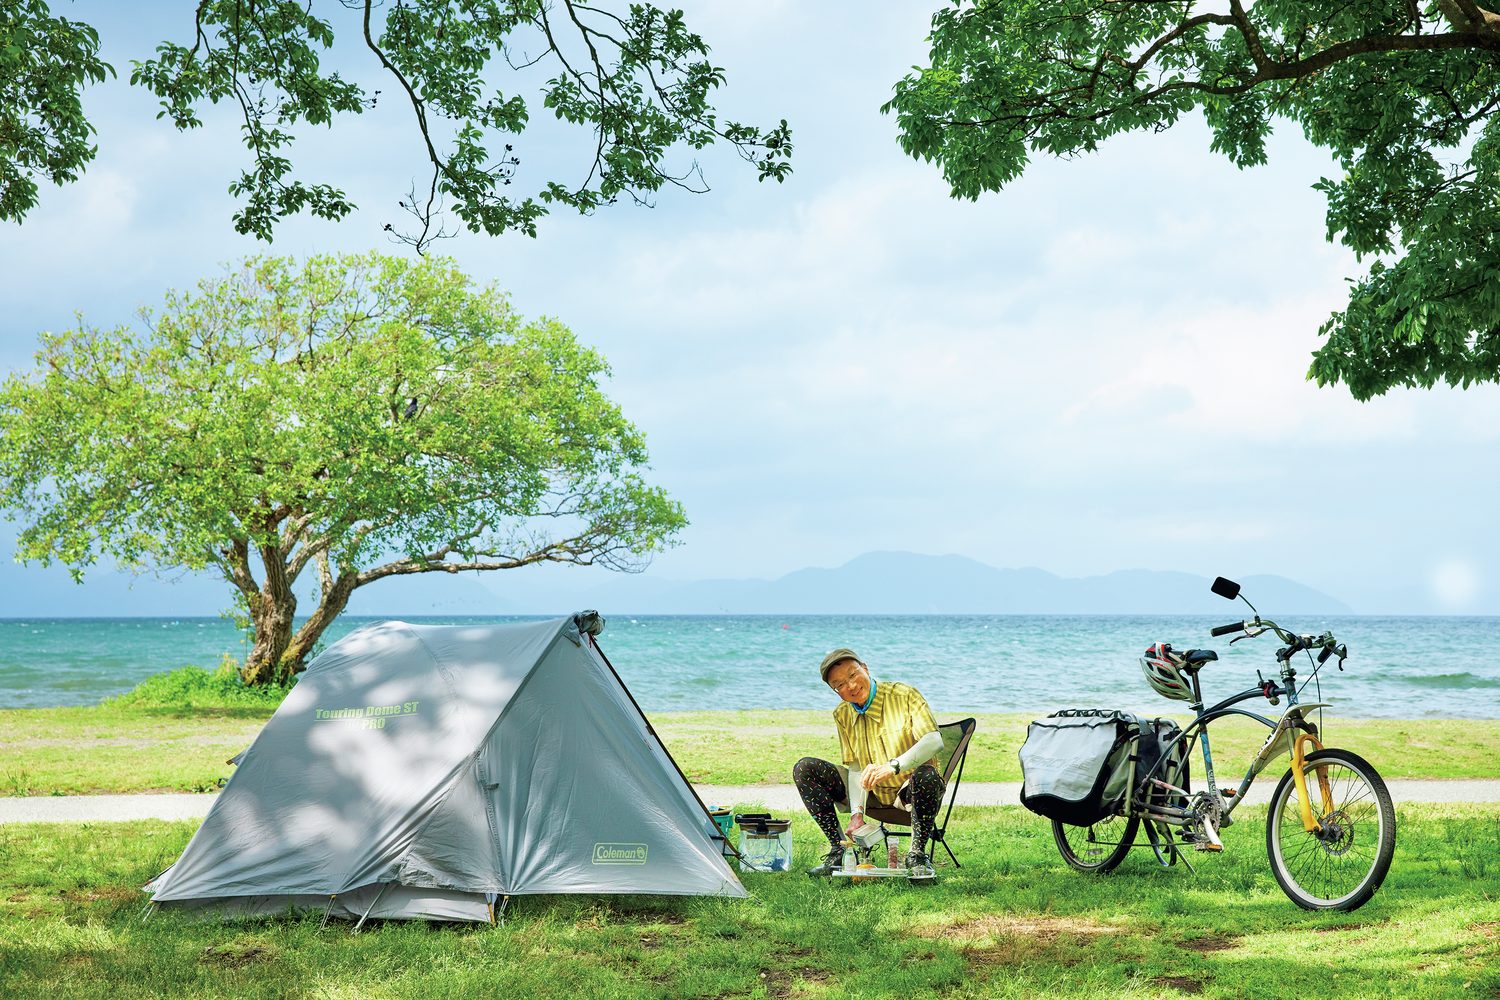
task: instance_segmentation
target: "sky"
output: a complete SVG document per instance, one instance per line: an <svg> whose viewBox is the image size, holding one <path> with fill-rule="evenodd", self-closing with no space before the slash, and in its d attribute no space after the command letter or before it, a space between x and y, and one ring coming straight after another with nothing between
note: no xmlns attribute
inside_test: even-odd
<svg viewBox="0 0 1500 1000"><path fill-rule="evenodd" d="M1278 573L1335 596L1362 613L1500 613L1500 541L1494 526L1500 398L1495 387L1394 392L1365 404L1304 378L1320 327L1363 266L1326 240L1323 199L1310 185L1338 167L1291 128L1276 133L1267 166L1241 171L1215 153L1197 116L1160 135L1124 136L1074 160L1037 159L1017 183L973 202L951 199L937 169L901 153L893 119L878 112L898 78L923 61L930 6L907 3L684 3L729 78L716 103L725 117L767 125L785 116L795 132L794 172L786 184L764 183L725 149L699 154L710 193L663 192L653 209L628 205L543 220L538 238L461 236L439 246L477 279L506 287L522 314L556 316L612 362L609 392L647 436L654 479L685 505L692 525L646 572L667 579L771 577L880 550L962 554L999 567L1035 566L1069 577L1141 567L1233 576ZM389 250L380 228L421 167L408 110L383 97L374 113L304 136L293 155L302 176L340 182L362 208L340 224L302 218L281 226L272 247L233 233L228 185L246 159L227 109L205 113L205 127L183 135L156 119L153 98L120 79L87 94L101 153L78 184L41 190L41 203L21 225L0 225L0 374L28 368L40 332L84 321L109 328L247 254ZM60 5L100 28L104 53L122 75L161 38L187 39L183 3ZM523 185L581 172L585 147L534 108L535 125L516 141ZM40 593L55 602L57 572L29 568L0 574L13 607ZM169 607L194 582L135 582ZM372 66L355 58L340 69L390 91ZM79 592L104 593L120 582L97 570ZM603 571L572 571L583 588Z"/></svg>

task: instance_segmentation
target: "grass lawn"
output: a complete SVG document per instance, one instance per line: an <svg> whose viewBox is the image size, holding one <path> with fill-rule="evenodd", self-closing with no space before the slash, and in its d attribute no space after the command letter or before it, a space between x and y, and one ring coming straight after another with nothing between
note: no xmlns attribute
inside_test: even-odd
<svg viewBox="0 0 1500 1000"><path fill-rule="evenodd" d="M110 705L0 711L0 795L25 795L211 791L233 770L225 761L248 745L272 711L269 707L180 708ZM838 749L829 712L756 710L740 712L656 713L651 720L691 781L713 784L789 783L792 764L803 755L833 757ZM1500 778L1500 720L1331 720L1324 726L1327 744L1350 748L1372 762L1386 778ZM1019 781L1016 752L1031 716L982 714L964 774L967 781ZM1214 724L1215 760L1222 774L1240 774L1266 731L1248 720L1236 719Z"/></svg>
<svg viewBox="0 0 1500 1000"><path fill-rule="evenodd" d="M552 897L519 899L502 926L373 925L353 935L348 924L310 918L223 924L198 922L164 911L143 922L141 884L175 859L194 829L191 823L0 825L0 995L20 997L369 997L500 996L616 998L677 997L1118 997L1215 996L1417 997L1500 996L1500 807L1444 804L1400 808L1397 852L1391 875L1372 901L1354 914L1307 914L1284 897L1268 872L1260 810L1225 831L1226 854L1200 858L1197 874L1158 868L1143 849L1110 876L1085 876L1063 866L1044 822L1016 807L960 809L949 831L965 867L940 867L940 883L924 890L899 883L831 884L796 875L746 875L750 900L656 897ZM801 861L812 862L818 836L808 820L794 826Z"/></svg>

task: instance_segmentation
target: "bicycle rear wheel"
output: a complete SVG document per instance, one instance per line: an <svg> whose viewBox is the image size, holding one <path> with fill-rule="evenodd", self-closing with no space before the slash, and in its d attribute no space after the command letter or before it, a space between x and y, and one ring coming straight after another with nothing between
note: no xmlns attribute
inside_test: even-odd
<svg viewBox="0 0 1500 1000"><path fill-rule="evenodd" d="M1389 870L1395 846L1395 812L1388 788L1373 767L1360 756L1341 749L1322 749L1307 756L1303 769L1315 816L1321 823L1319 831L1306 832L1291 769L1283 776L1274 793L1267 819L1267 848L1273 874L1288 897L1304 909L1352 911L1371 899ZM1324 772L1333 807L1326 810L1318 771Z"/></svg>
<svg viewBox="0 0 1500 1000"><path fill-rule="evenodd" d="M1128 817L1116 814L1105 818L1090 826L1077 826L1053 820L1052 827L1055 841L1061 855L1068 864L1078 870L1095 873L1106 873L1118 866L1127 854L1134 840L1140 819L1133 815Z"/></svg>

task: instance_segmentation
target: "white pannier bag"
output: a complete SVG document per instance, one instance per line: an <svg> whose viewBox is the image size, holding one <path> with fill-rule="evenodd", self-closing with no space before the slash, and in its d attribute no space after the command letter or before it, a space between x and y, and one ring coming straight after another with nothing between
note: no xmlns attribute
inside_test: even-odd
<svg viewBox="0 0 1500 1000"><path fill-rule="evenodd" d="M1140 730L1138 718L1125 712L1093 709L1062 710L1030 724L1019 754L1023 773L1022 805L1041 816L1074 825L1089 826L1120 810L1128 790L1130 751Z"/></svg>

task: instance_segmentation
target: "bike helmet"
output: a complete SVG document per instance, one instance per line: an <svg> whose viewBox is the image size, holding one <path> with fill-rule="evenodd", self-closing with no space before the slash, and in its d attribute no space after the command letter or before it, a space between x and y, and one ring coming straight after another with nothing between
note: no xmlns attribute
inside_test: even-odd
<svg viewBox="0 0 1500 1000"><path fill-rule="evenodd" d="M1156 692L1166 698L1174 700L1193 701L1192 684L1181 670L1185 660L1182 654L1173 650L1169 643L1159 642L1148 647L1139 662L1146 678Z"/></svg>

